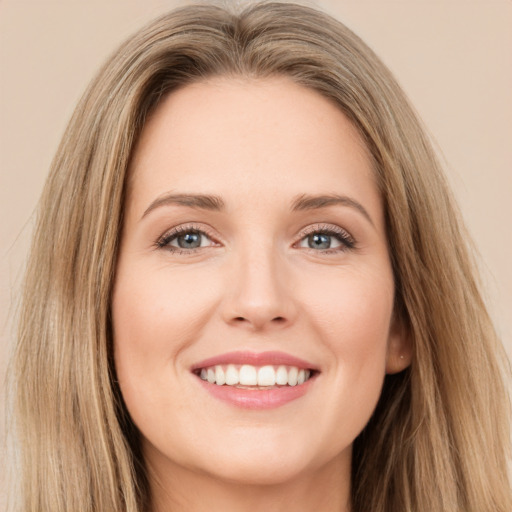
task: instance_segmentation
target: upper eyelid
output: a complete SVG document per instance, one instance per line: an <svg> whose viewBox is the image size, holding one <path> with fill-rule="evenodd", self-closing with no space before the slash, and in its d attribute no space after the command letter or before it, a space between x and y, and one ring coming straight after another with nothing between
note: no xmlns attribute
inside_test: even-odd
<svg viewBox="0 0 512 512"><path fill-rule="evenodd" d="M192 223L180 224L165 231L160 238L163 238L167 236L190 231L197 231L214 238L217 235L212 234L209 227L205 227L205 225L198 223ZM308 225L300 229L298 236L303 237L313 232L332 231L344 233L351 237L353 236L343 227L332 224L322 223Z"/></svg>
<svg viewBox="0 0 512 512"><path fill-rule="evenodd" d="M321 232L325 231L338 233L345 234L352 238L352 235L346 229L334 224L322 223L312 224L305 227L300 230L300 236L305 236L311 233L317 232Z"/></svg>
<svg viewBox="0 0 512 512"><path fill-rule="evenodd" d="M302 240L304 237L317 232L321 233L324 232L328 233L332 235L337 235L344 239L349 239L354 245L356 242L356 240L350 232L344 228L340 226L335 224L323 223L318 223L307 226L301 230L297 240L298 241Z"/></svg>
<svg viewBox="0 0 512 512"><path fill-rule="evenodd" d="M165 231L162 237L184 233L191 231L194 231L202 233L210 237L216 237L212 232L212 228L211 228L204 224L200 223L196 223L186 223L175 226Z"/></svg>

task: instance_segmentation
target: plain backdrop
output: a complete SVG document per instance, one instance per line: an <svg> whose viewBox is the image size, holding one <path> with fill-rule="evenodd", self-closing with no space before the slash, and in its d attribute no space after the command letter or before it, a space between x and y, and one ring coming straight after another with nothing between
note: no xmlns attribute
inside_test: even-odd
<svg viewBox="0 0 512 512"><path fill-rule="evenodd" d="M391 69L416 107L435 143L480 255L487 303L508 351L512 353L512 0L319 0L308 3L319 6L345 23L365 40ZM190 2L166 0L0 0L0 383L3 376L12 339L13 323L32 228L34 211L53 155L75 105L89 81L106 57L129 35L147 21L165 11Z"/></svg>

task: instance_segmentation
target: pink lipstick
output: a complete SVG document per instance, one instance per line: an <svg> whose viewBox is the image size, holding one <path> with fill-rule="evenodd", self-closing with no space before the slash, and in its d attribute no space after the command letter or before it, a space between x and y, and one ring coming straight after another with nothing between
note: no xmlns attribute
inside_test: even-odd
<svg viewBox="0 0 512 512"><path fill-rule="evenodd" d="M202 361L192 366L192 371L206 367L221 364L247 364L256 366L273 365L284 365L295 366L306 369L319 370L318 365L285 353L277 351L270 351L259 353L244 351L236 351L212 357Z"/></svg>
<svg viewBox="0 0 512 512"><path fill-rule="evenodd" d="M256 409L267 409L281 406L305 395L311 388L319 372L318 366L310 362L282 352L268 352L258 353L242 351L223 354L207 359L193 365L191 370L197 377L202 387L214 397L237 407Z"/></svg>

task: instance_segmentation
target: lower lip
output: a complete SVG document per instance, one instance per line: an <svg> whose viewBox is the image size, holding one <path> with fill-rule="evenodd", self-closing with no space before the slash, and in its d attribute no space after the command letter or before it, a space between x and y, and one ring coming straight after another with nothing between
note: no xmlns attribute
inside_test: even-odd
<svg viewBox="0 0 512 512"><path fill-rule="evenodd" d="M313 375L312 377L302 384L294 386L285 386L266 390L256 389L243 389L233 386L212 384L197 377L202 387L215 398L240 408L251 409L270 409L282 406L303 396L310 390L314 380L316 380L317 375Z"/></svg>

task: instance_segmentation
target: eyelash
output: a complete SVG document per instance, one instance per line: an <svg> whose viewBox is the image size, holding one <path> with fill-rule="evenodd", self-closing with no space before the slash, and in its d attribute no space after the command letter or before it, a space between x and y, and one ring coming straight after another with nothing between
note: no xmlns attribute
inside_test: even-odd
<svg viewBox="0 0 512 512"><path fill-rule="evenodd" d="M302 233L298 241L294 243L294 247L310 235L317 234L321 234L333 237L341 243L341 247L318 250L311 248L303 248L309 251L324 255L342 252L356 248L356 242L352 236L346 231L338 226L328 225L311 225ZM188 249L179 248L170 245L171 242L183 234L192 233L206 236L210 240L215 241L215 237L207 229L192 224L188 225L179 226L166 233L156 241L155 246L159 249L165 249L175 254L184 254L189 255L197 252L205 247L200 247Z"/></svg>
<svg viewBox="0 0 512 512"><path fill-rule="evenodd" d="M323 254L332 254L354 249L356 245L354 238L346 231L338 226L320 224L318 225L313 225L307 228L301 235L300 239L293 245L296 245L309 236L315 234L323 234L335 238L341 243L341 247L325 249L321 251L310 248L306 248L310 251Z"/></svg>
<svg viewBox="0 0 512 512"><path fill-rule="evenodd" d="M203 249L202 247L189 249L186 249L170 246L171 242L183 234L191 233L203 235L212 240L215 238L211 232L203 227L198 227L194 225L186 225L182 226L179 226L166 233L156 241L156 247L160 249L165 249L175 254L191 254Z"/></svg>

